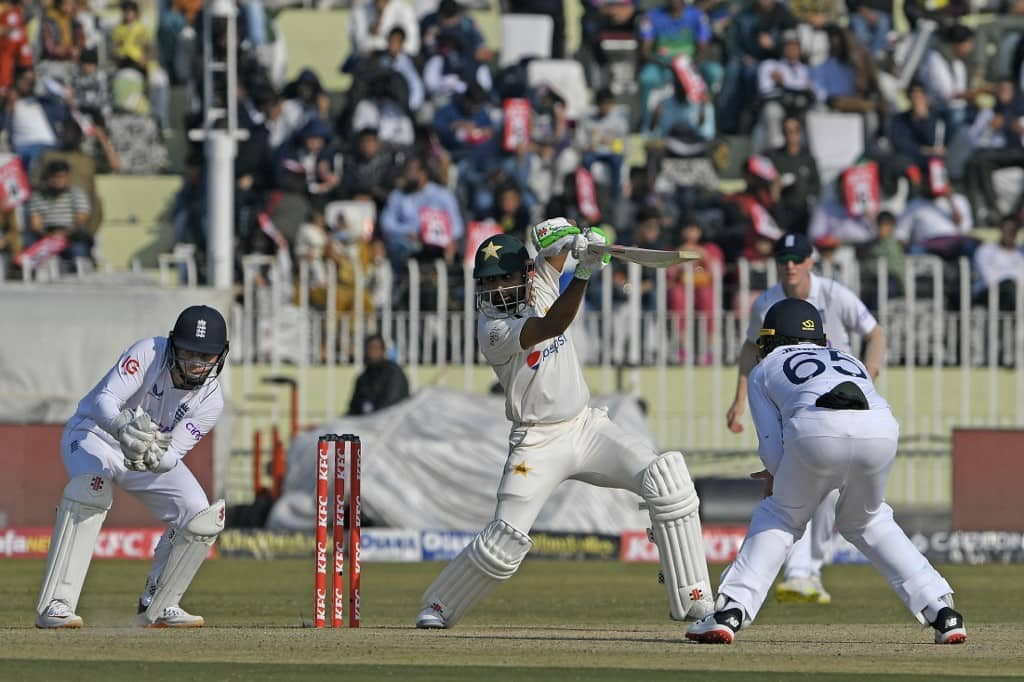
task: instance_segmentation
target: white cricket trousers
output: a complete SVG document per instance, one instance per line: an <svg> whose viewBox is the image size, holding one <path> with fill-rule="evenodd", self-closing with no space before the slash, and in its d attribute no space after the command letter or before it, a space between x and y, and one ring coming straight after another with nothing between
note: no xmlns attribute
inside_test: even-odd
<svg viewBox="0 0 1024 682"><path fill-rule="evenodd" d="M88 429L65 429L61 442L61 455L69 479L82 474L100 475L112 481L138 499L167 526L182 526L198 513L211 506L207 496L194 475L182 461L166 473L138 472L125 468L122 452ZM154 580L159 577L169 557L170 547L166 530L154 550L154 561L149 577Z"/></svg>
<svg viewBox="0 0 1024 682"><path fill-rule="evenodd" d="M929 605L939 606L941 597L954 592L946 581L931 565L894 521L891 507L884 502L884 491L897 448L898 425L889 410L841 411L809 407L793 417L783 428L784 454L774 479L774 493L756 506L747 535L736 558L724 576L718 592L742 606L748 619L753 622L795 538L800 536L816 508L832 489L840 489L836 513L838 531L862 552L883 575L910 611L916 615Z"/></svg>
<svg viewBox="0 0 1024 682"><path fill-rule="evenodd" d="M555 424L514 427L510 435L510 450L498 488L495 518L503 520L524 533L528 533L541 509L557 486L568 478L598 486L625 489L639 495L645 470L658 454L642 436L623 429L609 419L606 408L588 408L572 419Z"/></svg>

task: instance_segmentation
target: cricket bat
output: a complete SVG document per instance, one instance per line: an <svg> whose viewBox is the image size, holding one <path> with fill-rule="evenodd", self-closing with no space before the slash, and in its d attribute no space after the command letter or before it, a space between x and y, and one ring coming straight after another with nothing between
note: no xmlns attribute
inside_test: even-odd
<svg viewBox="0 0 1024 682"><path fill-rule="evenodd" d="M611 245L589 244L588 249L591 253L600 254L608 254L614 258L639 264L646 267L663 268L685 262L700 260L701 256L698 252L686 250L659 250L617 245Z"/></svg>

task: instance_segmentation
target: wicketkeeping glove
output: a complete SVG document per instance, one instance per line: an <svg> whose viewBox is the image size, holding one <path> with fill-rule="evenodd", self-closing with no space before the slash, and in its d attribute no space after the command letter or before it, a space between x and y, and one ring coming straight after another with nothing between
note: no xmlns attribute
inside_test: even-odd
<svg viewBox="0 0 1024 682"><path fill-rule="evenodd" d="M572 247L574 237L581 234L580 228L569 223L565 218L558 217L546 220L536 225L531 228L531 240L540 255L548 258L560 255Z"/></svg>
<svg viewBox="0 0 1024 682"><path fill-rule="evenodd" d="M576 267L574 277L585 280L590 279L592 275L602 270L610 260L610 254L596 254L589 251L588 247L592 244L607 244L607 236L601 228L591 227L583 235L586 239L586 245L579 240L574 243L573 251L579 262Z"/></svg>
<svg viewBox="0 0 1024 682"><path fill-rule="evenodd" d="M140 408L133 410L125 409L112 421L109 432L115 437L121 447L126 468L137 471L142 471L146 469L143 459L149 447L156 438L156 429L147 413Z"/></svg>
<svg viewBox="0 0 1024 682"><path fill-rule="evenodd" d="M152 472L156 472L172 440L171 432L166 433L158 433L152 443L151 443L143 457L144 468Z"/></svg>

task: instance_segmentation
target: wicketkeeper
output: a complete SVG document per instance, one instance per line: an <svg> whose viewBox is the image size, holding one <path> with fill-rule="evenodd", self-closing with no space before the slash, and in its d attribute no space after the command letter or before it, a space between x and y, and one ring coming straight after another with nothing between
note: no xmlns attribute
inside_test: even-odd
<svg viewBox="0 0 1024 682"><path fill-rule="evenodd" d="M608 418L606 409L589 407L590 396L572 338L567 331L578 312L589 279L606 265L607 257L588 253L590 243L605 243L604 233L595 228L583 232L563 218L553 218L532 227L532 237L540 252L535 264L523 243L508 234L485 239L476 253L473 275L477 282L478 340L483 353L495 372L506 394L506 416L512 423L508 457L498 489L494 518L426 590L416 624L420 628L451 628L496 586L513 575L531 547L530 530L537 515L555 488L567 479L633 491L646 502L660 556L672 619L701 619L714 608L698 513L699 500L681 452L656 453L641 436L623 430ZM559 277L570 250L579 261L570 285L559 295Z"/></svg>
<svg viewBox="0 0 1024 682"><path fill-rule="evenodd" d="M78 628L84 623L75 611L100 529L112 502L112 483L135 496L168 526L155 549L154 561L139 602L135 624L142 627L201 627L204 618L186 612L179 603L224 525L224 500L211 504L198 481L182 460L192 447L214 427L224 406L218 378L228 351L227 324L219 312L207 306L192 306L181 312L169 336L141 339L126 350L116 364L82 400L66 426L61 441L61 457L70 479L61 498L36 611L37 628Z"/></svg>

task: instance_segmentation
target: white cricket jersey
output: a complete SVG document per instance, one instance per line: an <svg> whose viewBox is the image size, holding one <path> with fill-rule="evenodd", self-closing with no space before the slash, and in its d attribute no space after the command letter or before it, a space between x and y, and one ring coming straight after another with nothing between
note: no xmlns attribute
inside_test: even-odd
<svg viewBox="0 0 1024 682"><path fill-rule="evenodd" d="M861 300L851 290L832 279L820 277L811 273L810 293L806 300L817 308L821 316L829 346L847 352L851 352L850 332L856 332L863 336L871 332L878 325L876 320ZM782 284L778 283L758 296L751 307L749 322L747 330L747 338L752 344L756 341L766 313L771 306L787 297L782 288Z"/></svg>
<svg viewBox="0 0 1024 682"><path fill-rule="evenodd" d="M869 410L883 409L889 410L889 404L877 392L864 365L856 358L840 350L805 343L776 348L753 368L748 378L748 397L751 415L759 440L759 454L765 465L773 474L782 455L784 426L808 408L823 409L814 407L819 398L843 382L854 382L867 397Z"/></svg>
<svg viewBox="0 0 1024 682"><path fill-rule="evenodd" d="M218 380L212 377L196 390L184 390L175 388L165 359L167 340L164 336L139 340L123 353L117 363L80 402L76 412L69 421L66 430L87 430L95 434L113 447L118 448L120 444L106 430L122 410L141 407L159 427L161 432L172 434L171 442L161 464L161 470L168 470L179 460L206 434L212 430L223 410L223 398Z"/></svg>
<svg viewBox="0 0 1024 682"><path fill-rule="evenodd" d="M559 272L542 257L537 256L531 303L519 316L495 319L482 314L478 321L478 342L484 356L506 392L506 416L513 424L554 423L567 420L579 414L589 402L590 396L575 347L568 331L527 349L520 347L520 334L527 319L544 315L559 295Z"/></svg>

